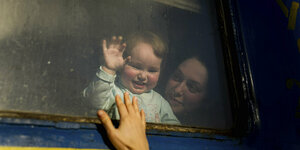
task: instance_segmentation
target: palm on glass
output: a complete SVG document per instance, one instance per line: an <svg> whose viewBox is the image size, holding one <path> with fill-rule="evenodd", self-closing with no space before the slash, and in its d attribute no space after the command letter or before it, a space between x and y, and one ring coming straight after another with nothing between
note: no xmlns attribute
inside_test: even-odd
<svg viewBox="0 0 300 150"><path fill-rule="evenodd" d="M123 53L124 53L126 47L126 43L122 43L123 36L118 36L118 38L115 36L113 36L108 46L107 45L107 41L105 40L103 40L102 47L105 61L104 70L112 74L115 74L117 70L118 70L124 66L125 60L123 57Z"/></svg>
<svg viewBox="0 0 300 150"><path fill-rule="evenodd" d="M118 109L120 116L120 124L118 128L114 127L111 120L105 111L101 110L98 111L98 116L106 130L108 135L108 137L117 150L149 150L149 147L145 132L146 126L145 115L143 110L139 111L138 105L136 97L133 97L132 102L131 104L128 92L124 93L124 97L125 105L122 101L119 95L117 95L115 99Z"/></svg>

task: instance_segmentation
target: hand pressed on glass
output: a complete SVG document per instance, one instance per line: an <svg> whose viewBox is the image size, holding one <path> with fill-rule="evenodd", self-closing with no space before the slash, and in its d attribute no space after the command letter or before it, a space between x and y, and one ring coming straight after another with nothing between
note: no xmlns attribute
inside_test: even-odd
<svg viewBox="0 0 300 150"><path fill-rule="evenodd" d="M115 98L119 113L120 113L120 124L118 128L114 127L110 118L105 111L101 110L98 111L98 116L107 132L108 136L108 137L114 146L118 149L142 150L147 150L149 149L148 142L146 136L145 130L146 128L145 115L143 110L139 111L139 110L136 97L133 97L132 102L131 104L130 100L129 95L127 92L124 93L124 97L125 105L118 94Z"/></svg>

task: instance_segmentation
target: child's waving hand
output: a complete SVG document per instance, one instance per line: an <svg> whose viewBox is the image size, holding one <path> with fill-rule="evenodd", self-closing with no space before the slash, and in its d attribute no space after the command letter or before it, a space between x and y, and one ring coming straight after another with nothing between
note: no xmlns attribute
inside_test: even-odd
<svg viewBox="0 0 300 150"><path fill-rule="evenodd" d="M124 58L123 57L123 53L126 47L126 43L122 43L123 37L121 36L115 37L117 36L113 36L108 46L107 45L107 41L105 40L103 40L102 47L104 56L105 64L103 67L104 70L109 73L114 75L118 69L122 68L125 62Z"/></svg>

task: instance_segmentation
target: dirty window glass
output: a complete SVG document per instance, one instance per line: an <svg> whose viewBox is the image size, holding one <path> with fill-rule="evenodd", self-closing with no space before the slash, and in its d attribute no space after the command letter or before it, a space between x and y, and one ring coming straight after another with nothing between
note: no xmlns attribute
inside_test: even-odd
<svg viewBox="0 0 300 150"><path fill-rule="evenodd" d="M181 0L176 2L169 0L100 0L32 0L28 1L10 0L1 0L0 6L0 110L9 110L78 116L96 117L96 110L104 107L114 117L118 118L113 102L103 102L119 92L118 90L127 89L133 95L140 95L140 107L146 110L146 114L149 122L175 123L174 118L179 120L182 125L222 129L228 129L232 126L230 108L223 61L219 27L217 21L215 2L210 0ZM163 59L159 63L160 69L140 63L135 63L134 59L144 57L132 57L132 63L125 64L130 68L145 73L146 79L141 80L137 75L126 79L125 66L117 71L117 78L108 76L109 84L108 88L115 87L108 93L101 93L106 90L105 84L99 84L100 66L105 64L102 48L102 40L106 38L109 45L111 37L121 35L126 41L131 33L149 31L158 36L168 50L166 57L160 58L150 50L149 58ZM134 88L143 88L147 89L137 94ZM97 94L86 94L89 87L89 93L101 92ZM150 62L158 62L157 59L151 59ZM156 98L152 101L149 94ZM133 55L137 51L133 51L128 55ZM158 81L152 79L157 75ZM168 122L168 117L174 121Z"/></svg>

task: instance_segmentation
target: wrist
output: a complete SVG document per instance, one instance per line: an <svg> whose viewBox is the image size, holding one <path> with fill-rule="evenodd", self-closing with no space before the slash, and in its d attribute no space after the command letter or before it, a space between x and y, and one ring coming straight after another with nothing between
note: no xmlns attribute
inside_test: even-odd
<svg viewBox="0 0 300 150"><path fill-rule="evenodd" d="M116 70L108 68L107 66L102 66L103 71L104 71L112 75L115 75L116 74Z"/></svg>

